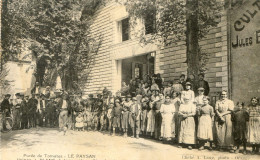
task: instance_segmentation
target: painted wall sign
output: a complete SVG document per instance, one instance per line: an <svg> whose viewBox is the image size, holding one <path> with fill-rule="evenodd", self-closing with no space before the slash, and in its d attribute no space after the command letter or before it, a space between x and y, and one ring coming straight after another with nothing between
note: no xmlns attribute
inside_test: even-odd
<svg viewBox="0 0 260 160"><path fill-rule="evenodd" d="M255 23L255 19L259 17L258 15L260 14L260 0L253 0L253 2L249 4L244 12L239 12L241 13L239 17L235 19L236 20L232 23L233 25L233 29L238 32L238 35L236 35L236 40L235 38L232 42L232 48L233 48L245 47L253 45L255 42L255 44L259 44L260 42L260 34L259 36L260 30L256 30L254 35L256 36L254 38L252 35L248 35L246 36L241 38L239 35L240 32L243 32L244 28L245 30L250 26L249 23Z"/></svg>
<svg viewBox="0 0 260 160"><path fill-rule="evenodd" d="M259 98L260 92L260 82L259 78L260 72L260 0L249 0L244 3L238 8L231 10L230 21L231 29L230 33L231 47L231 66L232 82L231 80L232 88L232 99L236 102L249 102L250 98L255 96Z"/></svg>

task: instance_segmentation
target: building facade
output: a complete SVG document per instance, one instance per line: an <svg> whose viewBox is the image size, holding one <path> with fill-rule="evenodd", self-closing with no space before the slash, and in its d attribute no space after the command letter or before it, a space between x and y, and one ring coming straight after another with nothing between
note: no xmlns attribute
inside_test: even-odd
<svg viewBox="0 0 260 160"><path fill-rule="evenodd" d="M85 94L94 94L101 93L105 86L114 93L120 89L122 82L128 82L133 78L141 78L147 74L160 73L164 81L167 82L178 79L181 74L187 75L186 52L186 42L184 41L165 47L159 47L153 43L142 46L139 42L139 38L135 38L131 30L126 26L129 26L129 16L124 6L117 3L110 3L99 10L96 14L94 23L92 27L92 33L97 36L102 35L103 39L102 44L96 57L90 77L85 90ZM260 91L259 86L259 55L260 47L258 39L259 41L259 20L260 12L259 8L260 2L257 0L249 0L243 5L237 8L224 10L220 22L217 27L211 29L207 36L199 42L202 50L209 54L209 60L206 67L208 69L205 73L205 80L209 81L210 91L210 96L217 98L219 93L223 90L229 91L231 97L237 101L241 99L245 102L251 96L258 94L258 96ZM245 44L246 48L238 46L236 50L232 45L235 41L238 33L239 39L244 39L249 42L246 38L240 37L240 33L235 32L234 24L238 24L246 27L247 23L242 21L234 21L245 13L249 14L248 16L252 16L251 12L255 13L254 18L251 17L251 24L246 28L253 28L254 32L250 33L250 36L254 37L252 41L254 41L252 45ZM238 50L242 54L247 52L252 52L246 60L242 55L236 54ZM249 86L253 82L252 90L246 94L246 85ZM245 74L242 82L246 84L244 87L240 87L241 74ZM245 29L241 35L248 34L250 29ZM136 27L142 27L144 24L140 21ZM246 76L253 76L253 77L246 80ZM254 67L253 71L248 68ZM242 95L252 93L247 96ZM245 60L248 62L241 63ZM239 64L244 64L238 67ZM258 4L253 5L254 2ZM247 12L252 9L250 13ZM253 48L252 50L248 48Z"/></svg>

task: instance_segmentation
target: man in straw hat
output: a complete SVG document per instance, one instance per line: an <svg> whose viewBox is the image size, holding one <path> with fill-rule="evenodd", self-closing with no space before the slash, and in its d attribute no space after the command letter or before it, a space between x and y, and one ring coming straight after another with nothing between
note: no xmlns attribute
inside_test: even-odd
<svg viewBox="0 0 260 160"><path fill-rule="evenodd" d="M136 133L136 138L139 138L140 130L140 125L141 121L140 123L141 117L141 106L137 101L136 97L133 97L133 103L130 107L130 125L133 133L132 137L133 139Z"/></svg>

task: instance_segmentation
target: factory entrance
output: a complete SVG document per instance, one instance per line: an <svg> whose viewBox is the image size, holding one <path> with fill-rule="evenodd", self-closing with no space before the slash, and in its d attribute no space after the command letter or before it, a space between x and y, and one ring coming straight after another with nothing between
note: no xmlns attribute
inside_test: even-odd
<svg viewBox="0 0 260 160"><path fill-rule="evenodd" d="M135 79L144 80L147 76L147 75L151 76L154 74L155 60L155 52L151 52L153 53L144 54L146 55L137 56L125 59L122 60L122 82L127 82L125 83L129 84L131 79Z"/></svg>

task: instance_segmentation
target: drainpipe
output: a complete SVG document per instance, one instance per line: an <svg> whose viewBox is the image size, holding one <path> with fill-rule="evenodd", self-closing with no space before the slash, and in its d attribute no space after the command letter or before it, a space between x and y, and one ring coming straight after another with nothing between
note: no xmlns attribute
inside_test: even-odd
<svg viewBox="0 0 260 160"><path fill-rule="evenodd" d="M231 26L232 24L230 23L231 21L232 5L231 7L232 0L229 0L229 5L227 9L227 35L228 51L227 49L228 53L227 61L228 69L228 94L230 99L232 99L233 95L232 94L232 68L231 64L232 60L231 53Z"/></svg>

